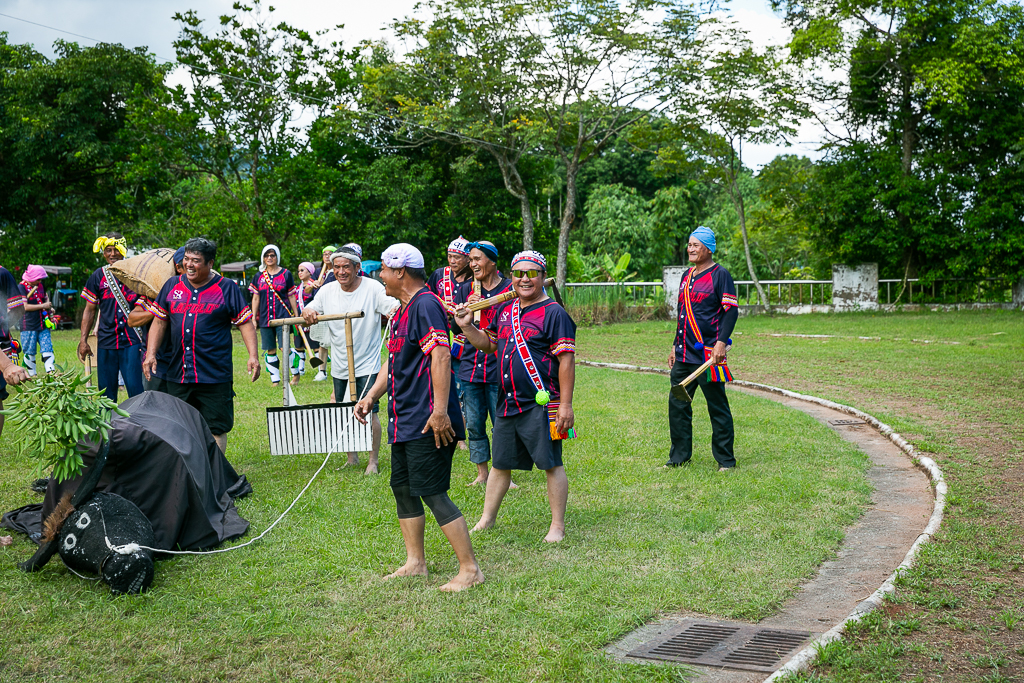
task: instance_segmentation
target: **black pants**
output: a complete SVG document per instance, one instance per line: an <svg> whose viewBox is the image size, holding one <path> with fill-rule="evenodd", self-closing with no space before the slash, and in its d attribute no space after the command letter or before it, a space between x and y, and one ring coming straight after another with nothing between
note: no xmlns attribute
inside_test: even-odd
<svg viewBox="0 0 1024 683"><path fill-rule="evenodd" d="M719 466L728 468L737 466L734 456L734 427L724 382L708 382L706 373L702 373L695 382L687 387L691 396L695 396L698 385L703 392L712 424L712 453ZM693 411L692 404L669 396L669 420L672 445L669 460L670 464L680 464L688 462L692 456L692 421ZM675 362L671 372L671 381L673 385L677 384L698 368L698 364Z"/></svg>

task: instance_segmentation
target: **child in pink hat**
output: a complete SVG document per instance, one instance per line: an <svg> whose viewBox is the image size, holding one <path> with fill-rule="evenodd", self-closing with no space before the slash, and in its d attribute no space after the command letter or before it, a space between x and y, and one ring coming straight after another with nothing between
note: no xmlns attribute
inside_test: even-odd
<svg viewBox="0 0 1024 683"><path fill-rule="evenodd" d="M25 312L22 322L21 343L23 350L24 363L30 376L36 376L36 352L37 344L41 351L45 372L51 372L56 368L50 330L54 326L51 317L53 308L42 282L48 275L42 266L30 264L26 269L18 289L26 298Z"/></svg>

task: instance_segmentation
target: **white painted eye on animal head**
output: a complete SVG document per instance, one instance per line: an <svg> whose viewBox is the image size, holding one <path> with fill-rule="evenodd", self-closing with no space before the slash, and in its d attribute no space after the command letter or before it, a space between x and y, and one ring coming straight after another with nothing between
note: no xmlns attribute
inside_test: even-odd
<svg viewBox="0 0 1024 683"><path fill-rule="evenodd" d="M91 519L88 514L83 512L79 517L75 524L79 529L85 529L91 523Z"/></svg>
<svg viewBox="0 0 1024 683"><path fill-rule="evenodd" d="M63 546L65 550L70 550L74 548L77 542L77 538L72 534L67 534L64 541Z"/></svg>

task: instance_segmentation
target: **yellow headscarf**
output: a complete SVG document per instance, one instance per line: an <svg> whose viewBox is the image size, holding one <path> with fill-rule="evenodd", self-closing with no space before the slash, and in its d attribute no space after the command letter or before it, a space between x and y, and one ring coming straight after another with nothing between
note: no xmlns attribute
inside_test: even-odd
<svg viewBox="0 0 1024 683"><path fill-rule="evenodd" d="M99 236L95 241L93 245L93 253L102 253L108 246L112 246L116 247L123 257L126 256L127 249L126 246L126 240L124 237L116 239L103 236Z"/></svg>

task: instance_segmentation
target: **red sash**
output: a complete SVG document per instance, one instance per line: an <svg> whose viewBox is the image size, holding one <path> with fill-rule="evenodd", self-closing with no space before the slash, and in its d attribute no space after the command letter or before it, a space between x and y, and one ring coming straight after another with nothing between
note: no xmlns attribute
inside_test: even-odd
<svg viewBox="0 0 1024 683"><path fill-rule="evenodd" d="M704 362L708 360L713 356L713 349L704 344L702 336L693 313L690 292L690 287L695 267L690 267L683 285L686 325L691 328L697 343L702 346ZM726 362L720 365L711 365L707 371L707 381L712 382L729 382L734 380Z"/></svg>
<svg viewBox="0 0 1024 683"><path fill-rule="evenodd" d="M513 302L511 312L511 320L513 331L513 336L519 356L524 364L532 382L538 391L544 391L544 386L537 368L525 341L525 337L522 333L520 321L520 301L517 297ZM556 428L557 414L560 403L559 401L550 401L544 407L547 412L549 424L549 433L552 440L561 440L576 437L575 429L571 428L566 432L558 432Z"/></svg>

